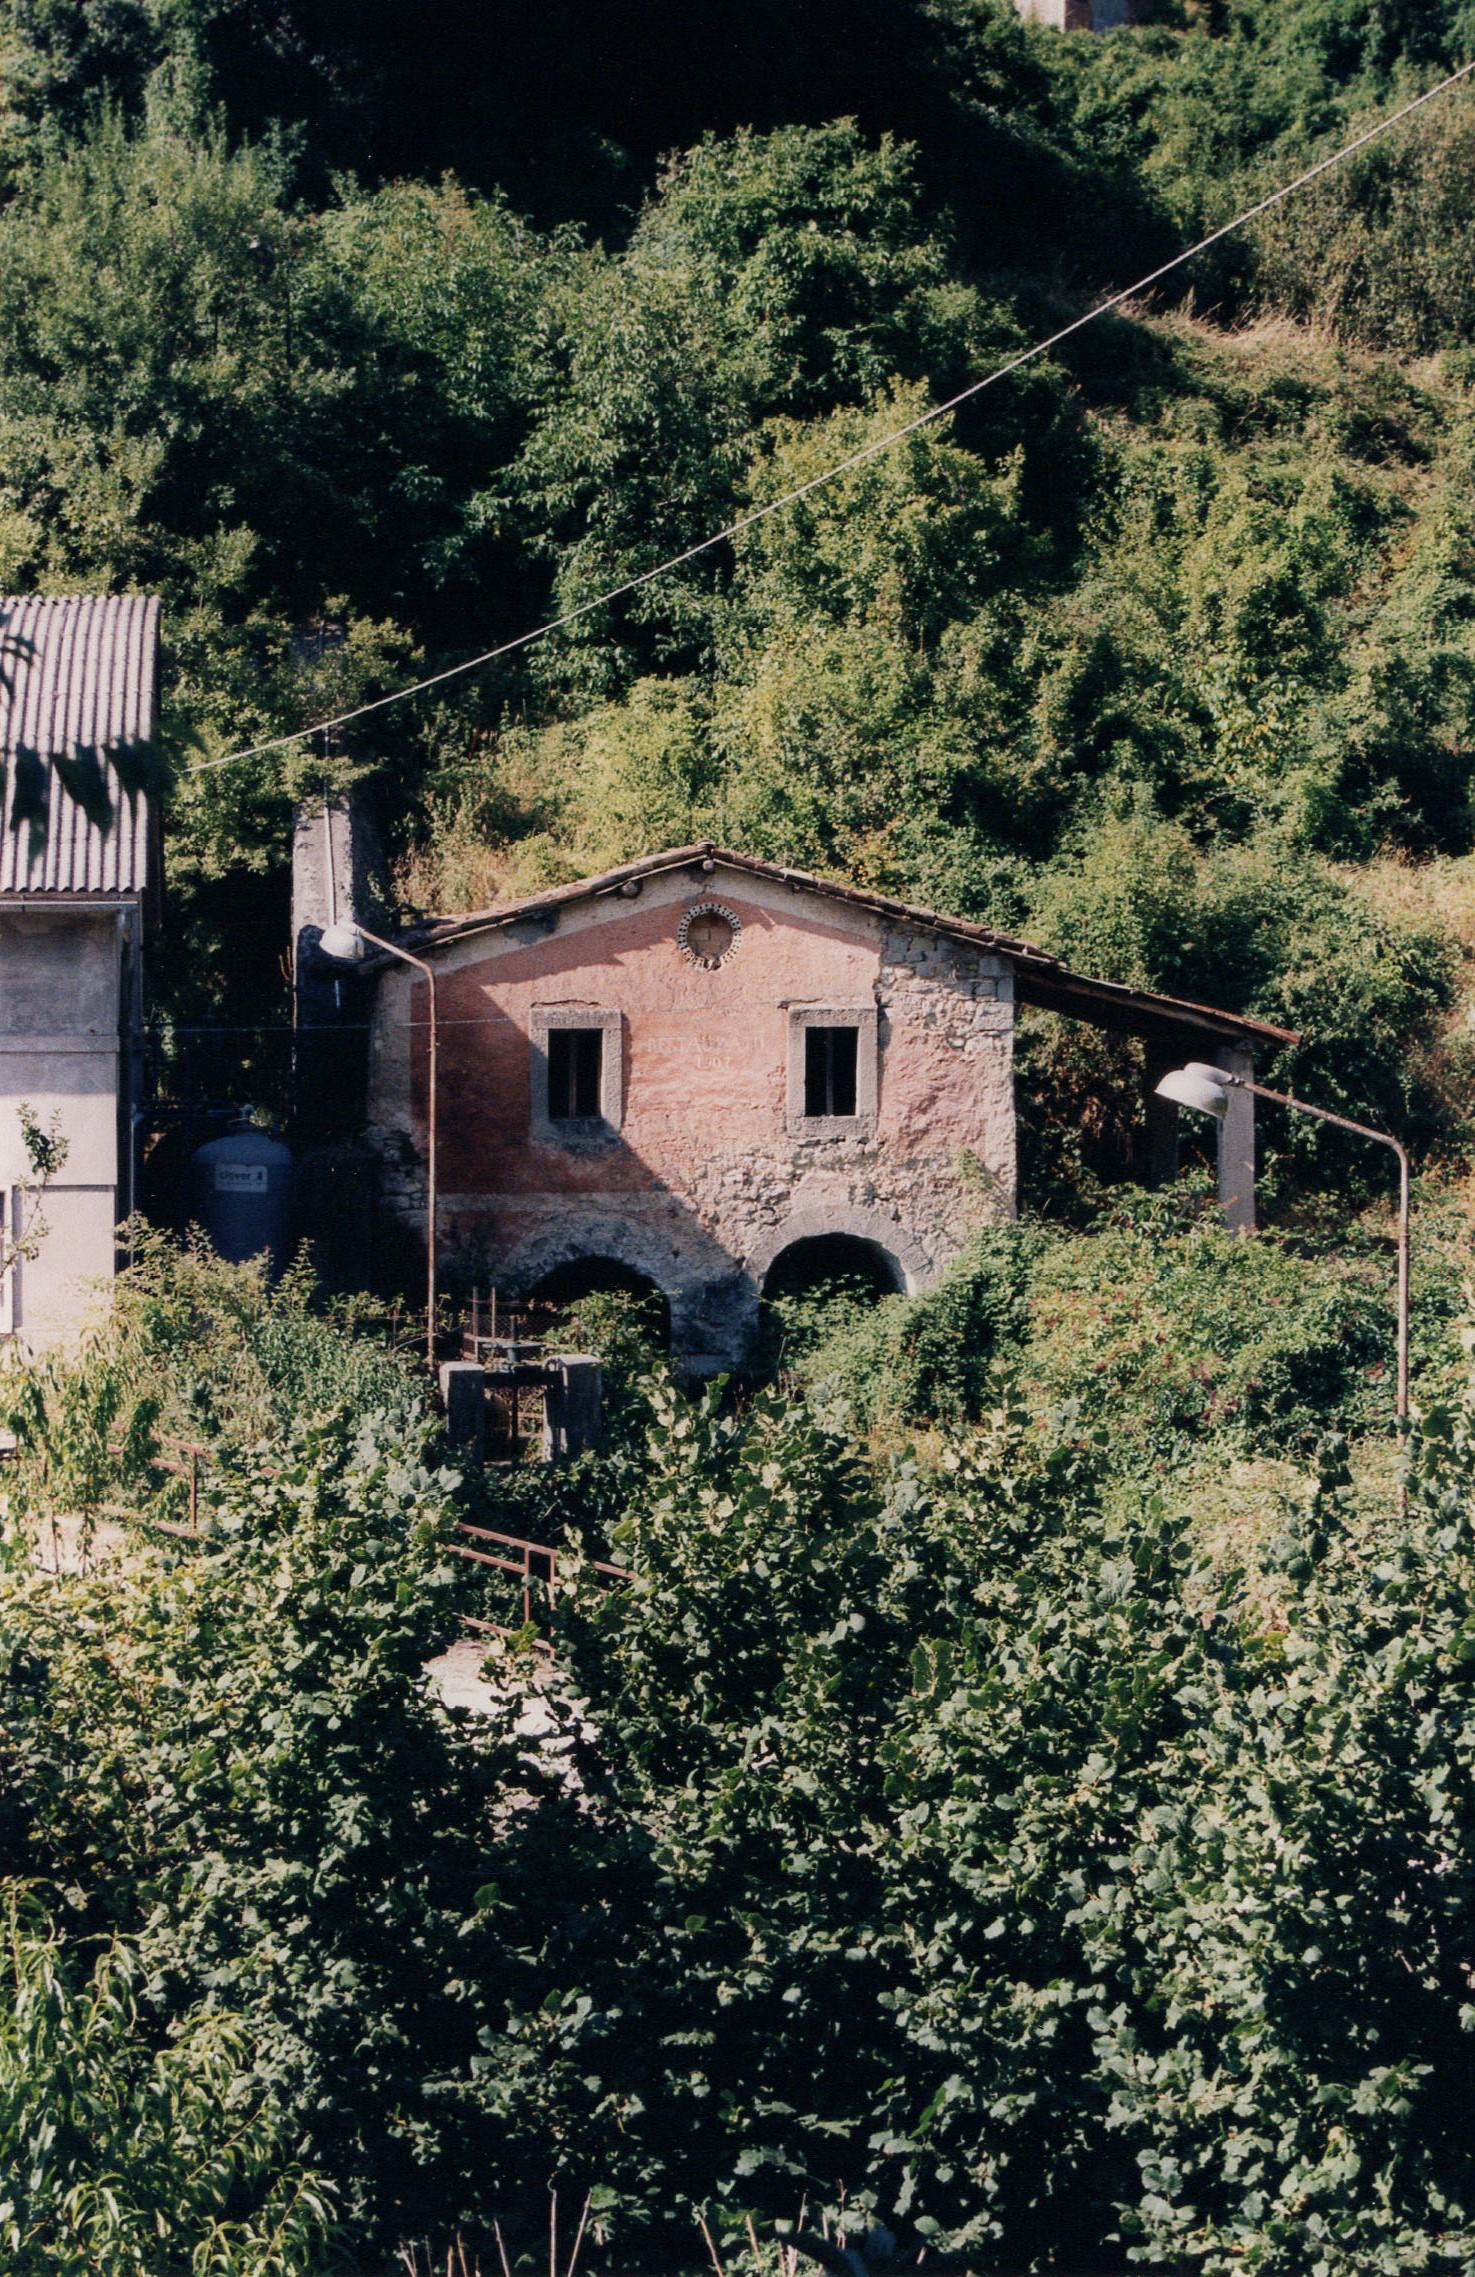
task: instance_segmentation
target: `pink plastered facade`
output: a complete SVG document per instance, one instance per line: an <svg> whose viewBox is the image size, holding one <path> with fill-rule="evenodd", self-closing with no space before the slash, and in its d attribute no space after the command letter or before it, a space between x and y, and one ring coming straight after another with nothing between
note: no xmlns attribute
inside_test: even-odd
<svg viewBox="0 0 1475 2277"><path fill-rule="evenodd" d="M926 1288L978 1226L1014 1214L1013 969L987 948L785 881L722 868L721 860L669 870L511 923L493 923L437 946L441 1253L482 1259L481 1275L512 1299L528 1295L560 1265L604 1259L649 1278L669 1300L675 1352L698 1371L740 1364L750 1345L765 1277L791 1244L837 1234L868 1245L900 1291ZM428 1011L427 985L400 967L381 974L372 1035L369 1123L384 1161L391 1207L424 1230ZM816 1113L806 1034L812 1028L854 1031L841 1114ZM556 1031L568 1026L597 1037L598 1112L569 1116ZM692 947L715 942L721 954L704 960Z"/></svg>

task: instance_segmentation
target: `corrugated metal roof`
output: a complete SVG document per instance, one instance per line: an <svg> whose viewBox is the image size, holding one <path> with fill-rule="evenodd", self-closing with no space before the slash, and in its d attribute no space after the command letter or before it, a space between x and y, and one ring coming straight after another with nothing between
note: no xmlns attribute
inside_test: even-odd
<svg viewBox="0 0 1475 2277"><path fill-rule="evenodd" d="M0 895L142 895L149 885L151 744L154 731L159 603L154 596L4 597L0 606Z"/></svg>

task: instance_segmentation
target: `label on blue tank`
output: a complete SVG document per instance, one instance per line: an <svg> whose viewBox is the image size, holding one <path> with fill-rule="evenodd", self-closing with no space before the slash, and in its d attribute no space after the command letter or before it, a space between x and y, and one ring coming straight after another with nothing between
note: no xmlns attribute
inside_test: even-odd
<svg viewBox="0 0 1475 2277"><path fill-rule="evenodd" d="M248 1165L219 1162L214 1165L214 1190L218 1193L265 1193L268 1189L268 1169L266 1165Z"/></svg>

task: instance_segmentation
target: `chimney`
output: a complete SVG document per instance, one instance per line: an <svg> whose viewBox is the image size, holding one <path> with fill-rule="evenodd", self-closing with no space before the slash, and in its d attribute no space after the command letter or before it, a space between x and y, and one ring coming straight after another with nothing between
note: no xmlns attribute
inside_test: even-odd
<svg viewBox="0 0 1475 2277"><path fill-rule="evenodd" d="M298 1078L298 1119L306 1138L345 1137L361 1120L370 996L370 986L344 968L331 966L317 953L317 944L330 923L360 921L379 932L385 925L383 865L377 829L364 786L301 801L294 814L292 861L292 950Z"/></svg>

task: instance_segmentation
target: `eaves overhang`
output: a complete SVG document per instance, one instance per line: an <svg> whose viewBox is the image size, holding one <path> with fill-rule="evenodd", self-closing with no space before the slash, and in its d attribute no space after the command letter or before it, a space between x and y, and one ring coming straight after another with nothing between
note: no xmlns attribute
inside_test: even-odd
<svg viewBox="0 0 1475 2277"><path fill-rule="evenodd" d="M558 886L482 911L432 920L405 934L405 944L424 958L474 937L528 924L555 927L563 911L588 901L618 897L635 898L646 880L686 869L697 882L723 871L749 875L800 892L865 910L904 926L963 942L995 954L1012 966L1017 1000L1106 1028L1166 1042L1201 1036L1255 1050L1278 1049L1300 1041L1298 1032L1220 1008L1081 973L1038 945L980 924L703 841L631 860L605 872ZM382 956L366 961L365 970L379 969L393 961Z"/></svg>

